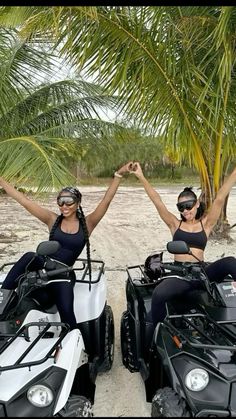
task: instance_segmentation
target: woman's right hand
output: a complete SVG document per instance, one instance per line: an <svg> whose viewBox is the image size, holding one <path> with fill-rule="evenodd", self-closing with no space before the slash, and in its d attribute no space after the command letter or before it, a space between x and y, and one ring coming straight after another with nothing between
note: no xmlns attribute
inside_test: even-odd
<svg viewBox="0 0 236 419"><path fill-rule="evenodd" d="M143 176L144 176L142 170L142 169L139 162L134 162L132 166L132 170L130 170L130 173L136 174L134 175L138 178L139 178Z"/></svg>

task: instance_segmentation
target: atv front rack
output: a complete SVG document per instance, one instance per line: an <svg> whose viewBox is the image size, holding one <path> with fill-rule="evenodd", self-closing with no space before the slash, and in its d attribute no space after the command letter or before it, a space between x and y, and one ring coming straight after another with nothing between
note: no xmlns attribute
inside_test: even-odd
<svg viewBox="0 0 236 419"><path fill-rule="evenodd" d="M187 344L194 348L227 350L236 352L236 325L236 321L228 320L217 322L211 318L207 314L195 313L185 314L176 315L178 314L169 315L164 319L163 323L172 335L174 341L176 342L176 337L179 344L179 348L181 348ZM204 324L204 330L195 323ZM226 325L230 325L231 329L229 329L223 326L222 324ZM174 326L175 321L179 321L178 327ZM231 330L235 327L235 331ZM199 343L195 342L199 339ZM228 342L228 344L224 343Z"/></svg>
<svg viewBox="0 0 236 419"><path fill-rule="evenodd" d="M26 340L30 342L29 333L29 328L37 325L39 329L39 333L29 345L29 346L20 356L15 362L14 364L5 366L0 366L0 374L4 371L20 368L30 367L41 364L51 358L55 359L61 342L69 330L69 326L67 324L60 322L48 322L44 324L43 322L32 322L24 325L17 331L10 340L7 335L2 334L0 335L1 339L8 338L7 340L0 349L0 356L17 338L22 337L26 339ZM22 362L25 358L35 346L39 340L47 337L47 333L51 326L61 327L62 329L58 338L44 357L36 361Z"/></svg>

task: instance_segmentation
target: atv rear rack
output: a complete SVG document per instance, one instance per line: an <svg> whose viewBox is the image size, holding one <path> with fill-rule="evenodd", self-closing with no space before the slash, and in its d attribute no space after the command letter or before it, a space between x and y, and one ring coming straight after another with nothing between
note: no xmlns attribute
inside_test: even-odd
<svg viewBox="0 0 236 419"><path fill-rule="evenodd" d="M127 267L126 270L129 278L132 282L137 281L141 281L139 282L143 285L146 285L150 283L154 284L146 274L144 270L144 265L142 264L138 264L140 265L135 265ZM133 277L136 273L137 277ZM137 271L134 271L135 270Z"/></svg>
<svg viewBox="0 0 236 419"><path fill-rule="evenodd" d="M73 272L74 270L76 274L77 271L83 271L82 274L81 278L76 277L76 282L83 283L94 284L100 281L101 276L104 272L104 268L105 264L103 261L99 260L91 259L91 264L95 263L100 265L98 269L98 271L96 271L97 275L96 279L91 278L91 280L87 280L85 279L89 272L89 267L87 261L87 259L83 258L78 258L77 257L76 262L82 262L82 267L78 267L74 266L73 268Z"/></svg>
<svg viewBox="0 0 236 419"><path fill-rule="evenodd" d="M236 320L234 321L230 320L221 322L217 322L212 319L208 315L200 313L187 314L177 315L178 314L169 315L164 319L163 323L168 329L172 335L173 339L175 337L179 338L180 343L180 347L186 344L190 345L191 347L205 349L216 349L234 351L236 352ZM210 331L213 334L218 334L224 338L227 343L228 340L229 344L219 344L219 342L211 336L209 335ZM194 323L193 319L201 319L205 322L207 333L204 331ZM173 321L178 319L182 320L186 325L186 329L177 328L173 325ZM207 342L196 343L191 340L191 336L188 334L191 330L194 340L199 339L203 339ZM226 325L228 324L235 327L235 332L226 328L222 326L222 324Z"/></svg>
<svg viewBox="0 0 236 419"><path fill-rule="evenodd" d="M61 342L69 330L69 326L67 324L60 322L48 322L44 324L43 322L32 322L24 325L16 332L12 338L7 340L7 342L1 346L0 351L0 356L18 337L24 337L28 341L30 341L29 334L29 328L33 326L38 326L39 330L39 334L34 339L27 349L24 351L14 364L5 366L0 366L0 374L4 371L20 368L30 367L44 363L47 359L51 358L55 359ZM43 358L36 361L21 363L24 359L34 347L40 339L46 338L48 331L51 326L63 327L62 328L60 335L56 341L47 353ZM4 339L4 337L8 338L8 335L1 334L0 337Z"/></svg>
<svg viewBox="0 0 236 419"><path fill-rule="evenodd" d="M99 260L91 259L91 264L94 264L99 265L97 271L96 269L96 274L97 274L95 279L91 278L91 280L87 280L85 279L89 272L89 268L88 263L86 258L77 258L72 270L76 273L76 272L83 271L80 278L79 279L76 275L76 282L81 283L95 284L96 283L100 281L101 277L104 272L104 268L105 264L102 260ZM0 266L0 274L2 271L6 276L7 272L5 274L4 269L5 267L14 265L17 262L10 262L4 264ZM81 262L82 266L77 268L76 263Z"/></svg>

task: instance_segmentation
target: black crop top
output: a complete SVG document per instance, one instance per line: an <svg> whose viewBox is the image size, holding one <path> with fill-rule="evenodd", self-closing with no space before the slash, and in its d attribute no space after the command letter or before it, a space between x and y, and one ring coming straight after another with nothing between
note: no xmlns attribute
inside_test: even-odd
<svg viewBox="0 0 236 419"><path fill-rule="evenodd" d="M76 258L80 255L85 245L85 238L82 226L80 225L79 229L77 233L71 233L73 234L66 233L61 230L61 225L59 224L56 228L51 239L57 241L61 244L61 248L51 256L51 257L68 265L71 266L75 263Z"/></svg>
<svg viewBox="0 0 236 419"><path fill-rule="evenodd" d="M206 246L207 242L207 236L204 229L201 221L202 230L198 232L188 232L180 229L180 227L182 222L181 220L178 228L175 232L173 236L173 240L182 240L186 242L189 246L191 248L198 248L204 250Z"/></svg>

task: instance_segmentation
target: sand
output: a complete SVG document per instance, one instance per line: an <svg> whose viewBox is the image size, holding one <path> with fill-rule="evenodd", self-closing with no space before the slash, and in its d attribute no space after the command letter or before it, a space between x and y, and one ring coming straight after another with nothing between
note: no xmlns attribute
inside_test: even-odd
<svg viewBox="0 0 236 419"><path fill-rule="evenodd" d="M125 286L127 277L126 270L127 266L144 263L147 256L155 251L161 251L166 249L166 244L171 238L170 232L166 226L160 219L154 206L145 193L142 187L126 187L124 182L120 187L107 212L91 236L91 256L95 259L100 259L104 261L108 287L107 292L107 302L112 307L115 323L115 353L113 366L109 372L98 375L96 382L96 391L94 407L94 416L101 417L149 417L151 412L151 404L146 402L144 385L139 373L130 373L122 364L120 344L120 321L122 313L126 309ZM40 241L47 240L48 236L47 227L28 213L25 209L6 195L1 195L0 200L0 265L10 261L16 261L25 251L34 251ZM224 241L209 240L204 258L209 261L213 261L223 256L231 255L236 256L236 228L232 228L231 236L233 240L231 244ZM83 196L82 204L85 214L93 211L105 192L105 187L85 186L80 188ZM163 200L171 211L177 215L176 200L178 193L184 188L180 185L158 188ZM233 225L236 221L236 190L232 189L228 203L228 222ZM57 212L55 196L46 201L36 201L44 206ZM172 256L165 251L164 260L172 260ZM81 256L86 257L85 250Z"/></svg>

